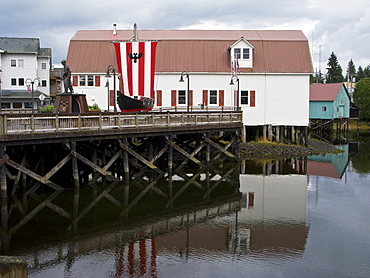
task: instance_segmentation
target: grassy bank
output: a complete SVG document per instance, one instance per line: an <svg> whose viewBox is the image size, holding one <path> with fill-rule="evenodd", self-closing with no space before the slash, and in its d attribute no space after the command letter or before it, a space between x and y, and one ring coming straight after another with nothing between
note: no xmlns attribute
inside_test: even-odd
<svg viewBox="0 0 370 278"><path fill-rule="evenodd" d="M332 145L319 140L310 139L308 143L308 147L297 145L278 143L266 141L255 141L241 144L241 157L245 159L277 159L288 158L303 157L311 155L333 153L341 152Z"/></svg>

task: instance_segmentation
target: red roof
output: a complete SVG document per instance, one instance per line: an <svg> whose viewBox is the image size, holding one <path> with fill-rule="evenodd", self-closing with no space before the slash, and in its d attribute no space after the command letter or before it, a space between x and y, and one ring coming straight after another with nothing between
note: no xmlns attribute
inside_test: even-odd
<svg viewBox="0 0 370 278"><path fill-rule="evenodd" d="M241 72L270 73L301 73L308 74L312 73L312 66L308 40L301 31L241 30L139 30L136 37L140 40L160 40L157 47L157 57L156 72L230 72L230 56L229 47L242 37L253 45L253 69L241 69ZM70 41L67 60L72 72L85 73L104 73L109 64L115 64L114 51L111 41L129 41L133 36L133 30L117 30L117 34L113 35L112 31L104 30L83 30L76 33Z"/></svg>
<svg viewBox="0 0 370 278"><path fill-rule="evenodd" d="M334 101L342 87L344 86L343 83L330 83L322 84L320 83L310 84L310 96L309 100L312 101Z"/></svg>

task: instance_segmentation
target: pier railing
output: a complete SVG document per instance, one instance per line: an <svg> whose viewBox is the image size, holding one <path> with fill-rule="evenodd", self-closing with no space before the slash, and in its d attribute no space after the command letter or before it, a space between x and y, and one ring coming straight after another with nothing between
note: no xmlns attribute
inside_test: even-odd
<svg viewBox="0 0 370 278"><path fill-rule="evenodd" d="M17 114L6 114L0 115L0 136L15 134L26 134L58 132L75 131L85 131L109 129L136 128L156 128L182 126L201 125L214 125L234 123L242 123L242 112L238 111L214 111L210 112L166 112L126 114L126 113L118 114L114 113L86 114L65 115L45 114L27 114L23 115Z"/></svg>

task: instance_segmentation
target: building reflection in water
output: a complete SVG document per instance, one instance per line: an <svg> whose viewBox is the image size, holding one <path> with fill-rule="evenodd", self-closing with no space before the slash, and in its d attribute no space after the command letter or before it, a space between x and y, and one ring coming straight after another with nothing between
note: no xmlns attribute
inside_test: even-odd
<svg viewBox="0 0 370 278"><path fill-rule="evenodd" d="M205 254L215 258L239 256L282 256L299 257L303 253L308 233L308 227L306 223L306 201L307 175L298 173L292 165L304 170L304 161L290 163L272 161L275 168L290 173L270 174L263 170L265 174L240 174L240 164L225 163L218 167L213 167L189 174L189 178L176 176L158 182L156 187L164 192L170 179L173 195L166 198L154 193L142 194L144 189L130 189L130 197L124 195L127 190L125 183L107 186L101 185L78 190L19 197L13 196L2 203L9 217L7 224L2 220L2 253L21 257L28 262L30 275L55 271L64 265L64 275L78 276L79 272L91 271L101 276L130 277L142 276L157 277L160 258L177 257L180 261L195 257L203 258ZM90 262L88 271L84 265L85 261ZM272 168L264 163L265 169ZM248 166L247 171L251 168L260 166Z"/></svg>

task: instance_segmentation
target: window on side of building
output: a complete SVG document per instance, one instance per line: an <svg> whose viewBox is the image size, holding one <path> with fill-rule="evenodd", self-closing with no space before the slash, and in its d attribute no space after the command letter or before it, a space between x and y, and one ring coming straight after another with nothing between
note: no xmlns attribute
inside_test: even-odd
<svg viewBox="0 0 370 278"><path fill-rule="evenodd" d="M84 75L80 75L79 78L79 86L86 86L86 76Z"/></svg>
<svg viewBox="0 0 370 278"><path fill-rule="evenodd" d="M239 59L241 59L241 48L234 48L234 58Z"/></svg>
<svg viewBox="0 0 370 278"><path fill-rule="evenodd" d="M42 88L43 87L47 87L47 81L46 80L42 80L41 83Z"/></svg>
<svg viewBox="0 0 370 278"><path fill-rule="evenodd" d="M18 81L18 85L20 86L24 86L25 85L24 80L24 78L19 78Z"/></svg>
<svg viewBox="0 0 370 278"><path fill-rule="evenodd" d="M87 86L94 86L94 76L92 75L88 75L87 78Z"/></svg>
<svg viewBox="0 0 370 278"><path fill-rule="evenodd" d="M249 91L243 90L241 92L241 104L244 105L248 105L249 103Z"/></svg>
<svg viewBox="0 0 370 278"><path fill-rule="evenodd" d="M322 109L322 110L324 113L327 109L327 107L323 106Z"/></svg>
<svg viewBox="0 0 370 278"><path fill-rule="evenodd" d="M209 93L209 104L217 105L218 103L218 97L217 90L210 90Z"/></svg>
<svg viewBox="0 0 370 278"><path fill-rule="evenodd" d="M18 67L24 67L24 59L18 59Z"/></svg>
<svg viewBox="0 0 370 278"><path fill-rule="evenodd" d="M13 109L22 109L22 102L13 102Z"/></svg>
<svg viewBox="0 0 370 278"><path fill-rule="evenodd" d="M184 90L179 90L178 93L178 104L186 104L186 91Z"/></svg>
<svg viewBox="0 0 370 278"><path fill-rule="evenodd" d="M16 65L16 60L15 59L11 59L10 61L11 65L11 67L16 67L17 63Z"/></svg>
<svg viewBox="0 0 370 278"><path fill-rule="evenodd" d="M41 62L41 67L44 71L46 68L46 63L44 62L42 64Z"/></svg>
<svg viewBox="0 0 370 278"><path fill-rule="evenodd" d="M249 53L250 49L248 48L243 48L243 59L248 60L250 57L250 51Z"/></svg>
<svg viewBox="0 0 370 278"><path fill-rule="evenodd" d="M9 102L1 102L1 108L4 109L10 109L11 107L11 103Z"/></svg>
<svg viewBox="0 0 370 278"><path fill-rule="evenodd" d="M32 102L24 102L24 108L32 108Z"/></svg>
<svg viewBox="0 0 370 278"><path fill-rule="evenodd" d="M15 78L11 78L11 84L12 86L16 86L17 84L17 79Z"/></svg>

